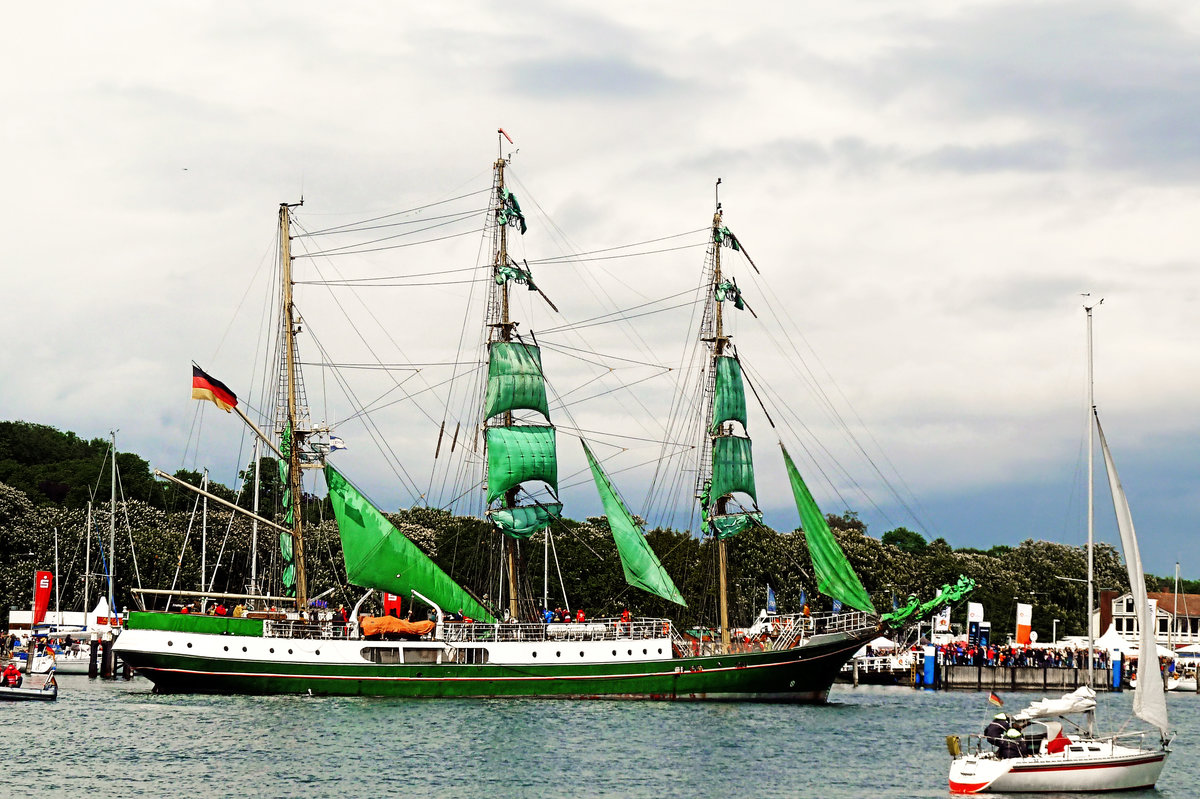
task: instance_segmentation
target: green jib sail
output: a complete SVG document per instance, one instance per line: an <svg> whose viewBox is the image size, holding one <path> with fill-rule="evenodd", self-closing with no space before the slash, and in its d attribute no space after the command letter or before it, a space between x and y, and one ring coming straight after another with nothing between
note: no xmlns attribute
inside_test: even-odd
<svg viewBox="0 0 1200 799"><path fill-rule="evenodd" d="M538 505L496 509L487 511L487 515L496 527L511 537L519 539L526 539L561 517L563 505L559 503L543 503Z"/></svg>
<svg viewBox="0 0 1200 799"><path fill-rule="evenodd" d="M739 421L745 430L747 424L746 399L740 364L736 359L726 356L720 356L715 359L715 389L712 420L709 433L715 433L724 422Z"/></svg>
<svg viewBox="0 0 1200 799"><path fill-rule="evenodd" d="M449 613L462 609L467 616L493 624L497 620L401 532L338 472L332 466L326 465L325 474L331 501L339 529L347 578L352 584L400 595L407 595L414 589Z"/></svg>
<svg viewBox="0 0 1200 799"><path fill-rule="evenodd" d="M519 409L536 410L549 420L546 390L542 371L539 347L513 342L493 342L489 348L489 370L486 393L484 418L489 419L501 413Z"/></svg>
<svg viewBox="0 0 1200 799"><path fill-rule="evenodd" d="M486 430L486 439L488 451L488 472L487 503L490 504L513 488L528 480L541 480L549 484L553 491L557 492L557 466L555 444L555 428L548 426L514 426L510 427L491 427Z"/></svg>
<svg viewBox="0 0 1200 799"><path fill-rule="evenodd" d="M292 444L292 435L290 425L285 429L281 438L280 449L283 457L277 462L280 482L283 487L282 502L284 509L284 525L291 528L294 523L294 509L291 490L289 461ZM292 534L288 532L280 532L279 540L281 556L283 592L285 596L295 596L296 591L295 580L295 569Z"/></svg>
<svg viewBox="0 0 1200 799"><path fill-rule="evenodd" d="M800 475L786 449L781 443L789 478L814 567L820 592L864 612L877 613L870 598L833 535L825 519Z"/></svg>
<svg viewBox="0 0 1200 799"><path fill-rule="evenodd" d="M736 436L721 436L713 439L712 460L712 482L710 494L713 502L736 491L746 493L756 500L754 473L750 439Z"/></svg>
<svg viewBox="0 0 1200 799"><path fill-rule="evenodd" d="M589 463L622 564L627 583L667 600L686 607L686 603L646 540L642 530L622 502L586 443L581 440Z"/></svg>

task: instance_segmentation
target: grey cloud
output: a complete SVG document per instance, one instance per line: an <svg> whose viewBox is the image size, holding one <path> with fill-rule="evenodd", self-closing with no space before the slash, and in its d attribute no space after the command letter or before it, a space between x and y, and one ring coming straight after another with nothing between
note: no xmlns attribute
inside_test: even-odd
<svg viewBox="0 0 1200 799"><path fill-rule="evenodd" d="M593 56L573 57L567 56L525 61L512 66L513 88L524 93L539 96L557 96L577 98L582 96L624 98L622 97L659 95L681 87L678 82L664 73L641 66L627 59L615 56Z"/></svg>
<svg viewBox="0 0 1200 799"><path fill-rule="evenodd" d="M984 173L1004 171L1037 172L1052 172L1062 170L1069 163L1070 149L1066 142L1050 139L1031 139L1025 141L1002 145L970 147L955 145L947 145L909 160L909 165L918 169L967 173Z"/></svg>

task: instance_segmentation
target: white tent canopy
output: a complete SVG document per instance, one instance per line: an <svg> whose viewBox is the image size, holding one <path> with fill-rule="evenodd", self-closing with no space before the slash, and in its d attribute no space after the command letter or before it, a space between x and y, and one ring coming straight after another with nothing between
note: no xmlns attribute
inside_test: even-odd
<svg viewBox="0 0 1200 799"><path fill-rule="evenodd" d="M1129 641L1116 632L1114 624L1110 624L1109 629L1099 638L1094 641L1096 648L1104 650L1118 649L1127 653L1137 645Z"/></svg>
<svg viewBox="0 0 1200 799"><path fill-rule="evenodd" d="M865 657L868 646L875 652L888 651L895 651L899 645L895 642L881 635L862 647L855 653L855 657Z"/></svg>

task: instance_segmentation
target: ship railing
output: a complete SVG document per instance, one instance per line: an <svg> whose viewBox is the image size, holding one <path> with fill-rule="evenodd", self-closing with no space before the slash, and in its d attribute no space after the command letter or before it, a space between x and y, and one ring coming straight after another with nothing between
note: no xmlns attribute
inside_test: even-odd
<svg viewBox="0 0 1200 799"><path fill-rule="evenodd" d="M767 634L771 642L769 648L773 650L780 650L792 647L805 638L812 635L815 629L815 624L812 616L799 613L797 614L786 614L770 616L768 620Z"/></svg>
<svg viewBox="0 0 1200 799"><path fill-rule="evenodd" d="M354 625L349 623L335 622L314 622L288 619L278 620L267 619L263 621L263 633L265 637L323 639L327 640L348 639L354 637Z"/></svg>
<svg viewBox="0 0 1200 799"><path fill-rule="evenodd" d="M508 642L628 640L658 639L672 637L673 626L669 619L636 618L626 622L618 618L602 618L581 622L559 623L532 623L528 622L491 624L476 622L467 623L447 622L442 625L443 639L449 642L493 641Z"/></svg>
<svg viewBox="0 0 1200 799"><path fill-rule="evenodd" d="M1160 740L1156 732L1144 730L1135 730L1102 735L1089 738L1079 738L1064 730L1064 734L1071 739L1071 745L1098 745L1110 747L1115 744L1150 751L1156 749L1155 744ZM966 746L961 749L964 756L978 756L996 752L996 747L988 741L984 735L977 733L966 735ZM1036 742L1038 749L1030 754L1046 754L1044 745L1047 741L1044 734L1031 739L1027 734L1025 743Z"/></svg>
<svg viewBox="0 0 1200 799"><path fill-rule="evenodd" d="M838 613L822 613L813 615L815 634L840 632L854 634L875 629L878 625L878 618L874 615L858 611L845 611Z"/></svg>

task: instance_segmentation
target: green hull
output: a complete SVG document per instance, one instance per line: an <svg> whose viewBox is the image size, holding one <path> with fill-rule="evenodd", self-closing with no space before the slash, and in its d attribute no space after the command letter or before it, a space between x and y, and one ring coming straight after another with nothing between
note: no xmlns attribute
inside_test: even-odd
<svg viewBox="0 0 1200 799"><path fill-rule="evenodd" d="M169 693L300 694L426 698L483 697L636 698L640 699L811 702L824 702L840 668L866 638L838 636L836 640L787 650L717 656L672 658L668 660L562 665L297 663L241 660L141 651L120 651L121 657L139 673L153 681L158 692Z"/></svg>

